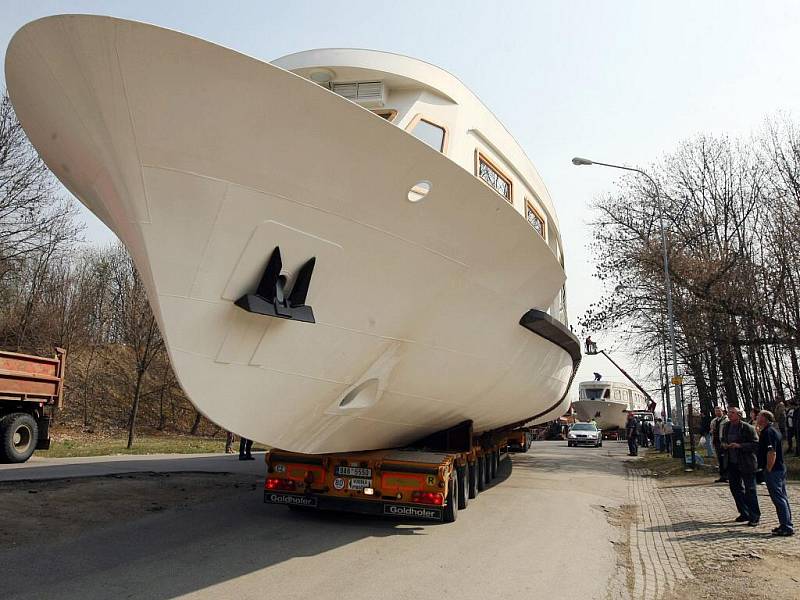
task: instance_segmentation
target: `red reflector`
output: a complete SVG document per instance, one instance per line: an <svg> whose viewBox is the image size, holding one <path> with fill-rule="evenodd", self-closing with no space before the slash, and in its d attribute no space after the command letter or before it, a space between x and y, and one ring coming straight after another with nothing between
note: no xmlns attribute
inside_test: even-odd
<svg viewBox="0 0 800 600"><path fill-rule="evenodd" d="M444 498L443 494L438 492L428 492L414 491L412 495L411 501L417 503L436 505L442 505Z"/></svg>
<svg viewBox="0 0 800 600"><path fill-rule="evenodd" d="M296 485L294 481L290 479L276 478L267 478L265 482L265 490L282 491L295 491Z"/></svg>

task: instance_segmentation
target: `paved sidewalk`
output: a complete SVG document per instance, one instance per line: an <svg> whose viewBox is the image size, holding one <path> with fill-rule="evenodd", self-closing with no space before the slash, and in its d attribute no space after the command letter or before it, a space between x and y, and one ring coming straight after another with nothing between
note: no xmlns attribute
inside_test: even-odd
<svg viewBox="0 0 800 600"><path fill-rule="evenodd" d="M637 600L641 599L654 600L661 598L680 582L693 577L670 517L654 478L644 469L628 468L628 491L630 503L635 507L635 520L629 524L629 538L632 575L632 597Z"/></svg>
<svg viewBox="0 0 800 600"><path fill-rule="evenodd" d="M774 538L769 532L779 524L776 513L765 486L758 486L758 496L762 515L760 525L754 528L733 521L737 515L736 509L727 484L714 484L710 482L696 483L692 482L674 483L663 481L660 488L660 495L673 523L674 538L680 543L693 570L714 569L740 558L760 558L765 551L800 557L800 534L790 538ZM800 486L795 482L789 482L788 491L795 524L800 516Z"/></svg>
<svg viewBox="0 0 800 600"><path fill-rule="evenodd" d="M628 528L629 563L626 595L635 600L657 600L662 598L709 597L705 595L723 581L728 584L738 576L743 576L742 580L725 588L727 594L732 593L738 598L736 584L743 584L741 597L750 597L747 560L767 564L769 560L800 560L800 535L790 538L774 538L770 530L778 525L776 514L765 486L757 487L762 514L760 526L753 528L734 522L736 510L727 485L712 483L713 473L705 480L696 476L657 478L648 469L638 468L634 460L628 463L628 497L630 516ZM796 521L800 512L800 485L792 481L789 485L789 495ZM800 594L792 596L790 581L788 597L800 598ZM779 585L777 593L786 593L786 588Z"/></svg>

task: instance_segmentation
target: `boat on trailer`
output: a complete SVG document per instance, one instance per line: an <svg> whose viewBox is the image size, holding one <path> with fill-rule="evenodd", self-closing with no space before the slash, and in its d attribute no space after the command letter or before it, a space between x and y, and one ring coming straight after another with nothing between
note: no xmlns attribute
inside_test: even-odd
<svg viewBox="0 0 800 600"><path fill-rule="evenodd" d="M531 160L494 115L455 77L432 64L391 53L349 49L310 50L268 63L194 37L143 23L101 16L59 15L31 22L16 33L7 51L5 69L9 95L26 133L54 175L122 240L140 272L178 380L196 409L226 429L290 452L319 453L398 447L468 420L476 433L553 420L566 412L568 390L580 358L580 346L567 324L563 247L555 207Z"/></svg>
<svg viewBox="0 0 800 600"><path fill-rule="evenodd" d="M625 429L628 412L640 412L648 410L648 400L642 392L633 385L624 382L608 381L581 381L578 392L579 398L572 406L579 420L586 422L594 420L599 428L605 431Z"/></svg>

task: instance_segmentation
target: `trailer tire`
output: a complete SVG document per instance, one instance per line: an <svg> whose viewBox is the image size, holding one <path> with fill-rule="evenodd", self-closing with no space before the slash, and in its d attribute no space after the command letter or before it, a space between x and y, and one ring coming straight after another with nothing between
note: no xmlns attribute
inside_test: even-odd
<svg viewBox="0 0 800 600"><path fill-rule="evenodd" d="M467 464L468 475L468 495L469 499L475 499L478 495L478 489L477 478L478 466L477 461Z"/></svg>
<svg viewBox="0 0 800 600"><path fill-rule="evenodd" d="M451 477L449 484L449 488L443 513L443 523L451 523L457 520L459 494L458 485L458 477Z"/></svg>
<svg viewBox="0 0 800 600"><path fill-rule="evenodd" d="M477 459L477 486L478 492L483 492L486 488L486 461L484 456L479 456Z"/></svg>
<svg viewBox="0 0 800 600"><path fill-rule="evenodd" d="M0 422L0 462L9 463L22 463L28 460L36 448L38 437L38 427L34 418L26 413L14 413L4 417Z"/></svg>
<svg viewBox="0 0 800 600"><path fill-rule="evenodd" d="M467 508L469 499L469 477L467 465L465 463L464 467L457 467L456 471L458 476L458 509L463 510Z"/></svg>

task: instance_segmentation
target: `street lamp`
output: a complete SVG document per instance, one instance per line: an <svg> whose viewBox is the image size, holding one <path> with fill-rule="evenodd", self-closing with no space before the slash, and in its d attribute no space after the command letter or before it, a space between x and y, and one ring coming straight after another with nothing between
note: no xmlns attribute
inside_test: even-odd
<svg viewBox="0 0 800 600"><path fill-rule="evenodd" d="M679 408L678 413L680 424L685 433L685 422L683 412L683 399L681 385L681 378L678 373L673 309L672 302L672 288L669 270L669 260L664 222L664 211L657 183L648 173L636 168L594 161L586 158L574 157L571 164L578 166L585 166L596 165L634 172L643 176L652 184L659 214L662 244L667 311L672 358L674 393L674 397ZM684 465L686 464L685 450L682 454ZM672 412L668 402L667 411L668 415Z"/></svg>

